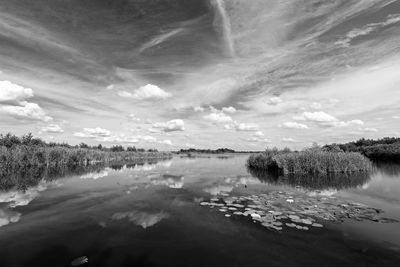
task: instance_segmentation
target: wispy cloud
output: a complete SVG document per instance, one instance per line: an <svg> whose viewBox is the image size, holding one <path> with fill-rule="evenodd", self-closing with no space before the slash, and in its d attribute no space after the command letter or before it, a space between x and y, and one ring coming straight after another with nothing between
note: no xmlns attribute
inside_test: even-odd
<svg viewBox="0 0 400 267"><path fill-rule="evenodd" d="M82 132L75 132L73 135L77 137L88 138L95 138L106 137L110 137L111 135L111 131L98 127L94 128L84 128Z"/></svg>
<svg viewBox="0 0 400 267"><path fill-rule="evenodd" d="M357 38L359 37L366 36L372 33L381 29L381 28L389 26L397 23L400 22L400 14L390 14L392 15L388 15L387 20L382 22L372 23L366 25L360 28L357 28L352 30L346 34L346 37L341 39L336 42L336 46L337 45L344 47L348 47L350 46L352 41Z"/></svg>

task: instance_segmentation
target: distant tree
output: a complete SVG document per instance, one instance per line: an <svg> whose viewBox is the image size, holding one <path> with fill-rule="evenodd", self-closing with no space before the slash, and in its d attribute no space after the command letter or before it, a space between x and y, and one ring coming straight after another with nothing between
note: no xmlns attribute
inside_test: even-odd
<svg viewBox="0 0 400 267"><path fill-rule="evenodd" d="M79 144L79 148L86 149L90 147L85 143L84 144L83 142Z"/></svg>
<svg viewBox="0 0 400 267"><path fill-rule="evenodd" d="M113 152L121 152L125 151L124 147L123 147L120 145L116 145L110 148L112 149L109 149Z"/></svg>
<svg viewBox="0 0 400 267"><path fill-rule="evenodd" d="M21 139L22 144L27 145L31 145L33 138L33 137L32 133L27 133L29 134L26 134L22 136L22 141Z"/></svg>
<svg viewBox="0 0 400 267"><path fill-rule="evenodd" d="M8 133L5 135L0 135L0 145L3 146L10 148L11 147L16 145L20 145L21 143L21 142L20 138L16 136L11 134L12 133Z"/></svg>

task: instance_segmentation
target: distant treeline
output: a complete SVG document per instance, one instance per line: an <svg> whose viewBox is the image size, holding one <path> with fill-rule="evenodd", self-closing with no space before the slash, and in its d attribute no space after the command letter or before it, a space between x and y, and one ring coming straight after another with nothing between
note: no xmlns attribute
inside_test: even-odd
<svg viewBox="0 0 400 267"><path fill-rule="evenodd" d="M39 138L35 138L31 133L26 134L21 137L19 137L10 133L5 134L7 135L0 134L0 147L3 146L9 148L15 146L24 145L28 146L51 147L76 148L98 150L116 152L121 152L125 151L134 152L158 152L158 149L149 149L147 150L143 148L137 148L133 146L129 146L125 149L122 145L115 145L109 148L105 147L101 144L95 146L91 146L83 142L78 145L73 146L66 143L46 142Z"/></svg>
<svg viewBox="0 0 400 267"><path fill-rule="evenodd" d="M107 148L100 145L93 147L83 143L77 146L72 146L68 144L48 143L38 138L34 138L31 133L20 137L10 134L0 135L0 177L11 173L17 170L28 169L36 166L55 167L64 167L85 166L99 163L124 162L135 161L145 159L159 159L168 158L172 156L170 152L159 152L155 150L136 149L135 147L129 147L126 149L121 146L115 146Z"/></svg>
<svg viewBox="0 0 400 267"><path fill-rule="evenodd" d="M368 139L360 139L360 140L343 144L333 144L324 146L323 148L328 151L358 152L373 160L393 160L397 161L400 160L400 138L388 137L376 140Z"/></svg>
<svg viewBox="0 0 400 267"><path fill-rule="evenodd" d="M225 148L220 148L215 150L209 149L197 149L191 148L189 149L182 149L177 153L198 153L213 154L217 154L232 153L236 153L236 151L231 149Z"/></svg>

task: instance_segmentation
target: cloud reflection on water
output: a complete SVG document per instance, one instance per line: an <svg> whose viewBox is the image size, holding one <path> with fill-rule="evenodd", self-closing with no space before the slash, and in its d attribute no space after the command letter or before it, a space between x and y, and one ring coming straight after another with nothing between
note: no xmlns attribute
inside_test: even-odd
<svg viewBox="0 0 400 267"><path fill-rule="evenodd" d="M90 173L80 176L81 179L91 179L95 180L108 176L108 171L104 170L99 172L94 172Z"/></svg>
<svg viewBox="0 0 400 267"><path fill-rule="evenodd" d="M151 184L156 185L162 185L175 189L179 189L183 188L184 184L184 176L178 175L173 175L165 174L163 175L156 175L148 176L148 177L150 180Z"/></svg>
<svg viewBox="0 0 400 267"><path fill-rule="evenodd" d="M32 187L31 187L24 191L14 190L9 191L0 193L0 203L9 203L8 206L12 208L14 208L18 206L25 206L29 204L32 200L39 196L39 193L46 190L48 186L46 182L42 181L36 186Z"/></svg>
<svg viewBox="0 0 400 267"><path fill-rule="evenodd" d="M160 222L160 221L169 217L169 214L165 213L166 212L151 213L140 211L130 211L128 212L124 212L114 213L112 216L112 220L117 221L123 220L126 219L131 222L138 226L140 226L144 229L151 227Z"/></svg>
<svg viewBox="0 0 400 267"><path fill-rule="evenodd" d="M44 191L48 188L48 184L42 180L37 186L31 187L24 191L17 190L13 190L4 192L0 192L0 203L5 203L6 207L0 209L0 227L4 226L9 224L18 222L21 218L22 214L13 210L15 208L21 206L26 206L37 197L39 196L40 192Z"/></svg>
<svg viewBox="0 0 400 267"><path fill-rule="evenodd" d="M0 227L10 224L10 223L14 223L19 221L21 217L21 213L6 209L0 209Z"/></svg>

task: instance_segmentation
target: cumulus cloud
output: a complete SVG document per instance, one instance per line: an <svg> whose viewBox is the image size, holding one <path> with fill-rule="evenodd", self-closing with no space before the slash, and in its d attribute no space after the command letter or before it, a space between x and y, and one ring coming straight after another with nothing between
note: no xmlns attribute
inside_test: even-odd
<svg viewBox="0 0 400 267"><path fill-rule="evenodd" d="M317 111L319 112L304 112L301 116L297 116L293 118L297 120L309 121L314 122L321 126L328 127L342 127L355 126L359 126L364 125L364 122L360 120L341 121L335 117L322 111Z"/></svg>
<svg viewBox="0 0 400 267"><path fill-rule="evenodd" d="M34 120L38 120L46 122L51 121L52 117L48 116L47 114L38 104L25 101L25 99L33 97L33 90L29 88L25 88L19 85L13 83L9 81L0 81L0 111L4 113L8 114L19 119Z"/></svg>
<svg viewBox="0 0 400 267"><path fill-rule="evenodd" d="M139 136L138 139L142 139L144 141L150 142L154 142L158 140L154 137L152 136Z"/></svg>
<svg viewBox="0 0 400 267"><path fill-rule="evenodd" d="M259 126L257 124L251 123L240 123L234 122L236 131L243 131L248 132L259 131Z"/></svg>
<svg viewBox="0 0 400 267"><path fill-rule="evenodd" d="M283 102L283 100L279 97L273 97L269 99L268 103L272 105L276 105Z"/></svg>
<svg viewBox="0 0 400 267"><path fill-rule="evenodd" d="M173 144L171 140L163 140L158 142L161 144L168 145L168 146L172 146Z"/></svg>
<svg viewBox="0 0 400 267"><path fill-rule="evenodd" d="M297 142L295 139L291 138L283 138L282 141L286 143L293 143Z"/></svg>
<svg viewBox="0 0 400 267"><path fill-rule="evenodd" d="M31 103L26 101L21 101L18 106L12 105L6 105L0 106L0 111L1 111L17 118L23 119L34 120L38 120L42 121L47 122L51 121L53 118L47 115L47 114L39 105L35 103Z"/></svg>
<svg viewBox="0 0 400 267"><path fill-rule="evenodd" d="M265 134L261 131L258 131L253 134L253 135L257 137L263 137L264 135Z"/></svg>
<svg viewBox="0 0 400 267"><path fill-rule="evenodd" d="M193 110L196 112L204 112L205 109L202 107L200 106L196 106L198 107L194 107Z"/></svg>
<svg viewBox="0 0 400 267"><path fill-rule="evenodd" d="M293 122L286 122L282 124L281 127L289 129L308 129L310 128L306 125L301 123Z"/></svg>
<svg viewBox="0 0 400 267"><path fill-rule="evenodd" d="M203 117L204 119L217 123L229 123L233 121L232 117L229 116L224 113L220 112L215 112L213 113L212 113Z"/></svg>
<svg viewBox="0 0 400 267"><path fill-rule="evenodd" d="M226 113L231 113L231 114L236 112L237 111L234 107L230 106L231 107L226 107L222 108L222 111Z"/></svg>
<svg viewBox="0 0 400 267"><path fill-rule="evenodd" d="M332 122L337 121L337 118L334 117L326 113L321 111L322 112L305 112L303 113L303 117L307 120L317 122Z"/></svg>
<svg viewBox="0 0 400 267"><path fill-rule="evenodd" d="M133 93L126 91L118 91L118 95L125 98L131 98L137 100L163 100L168 98L172 96L171 94L165 91L156 85L148 84L144 86L132 92Z"/></svg>
<svg viewBox="0 0 400 267"><path fill-rule="evenodd" d="M63 133L64 131L61 126L60 126L57 124L50 124L50 125L42 127L39 132L42 133L44 132L49 133Z"/></svg>
<svg viewBox="0 0 400 267"><path fill-rule="evenodd" d="M154 123L152 127L161 129L165 132L184 131L185 129L185 125L183 120L179 119L175 119L164 123Z"/></svg>
<svg viewBox="0 0 400 267"><path fill-rule="evenodd" d="M132 121L138 121L136 122L141 121L141 119L137 117L136 116L136 115L132 113L128 115L129 119Z"/></svg>
<svg viewBox="0 0 400 267"><path fill-rule="evenodd" d="M109 137L111 136L111 132L109 130L98 127L94 128L84 128L82 132L76 132L73 134L75 137L90 138L94 138L105 137L103 138Z"/></svg>
<svg viewBox="0 0 400 267"><path fill-rule="evenodd" d="M33 97L33 90L29 88L25 88L19 85L13 83L9 81L0 81L0 103L13 103L21 101L27 98Z"/></svg>

